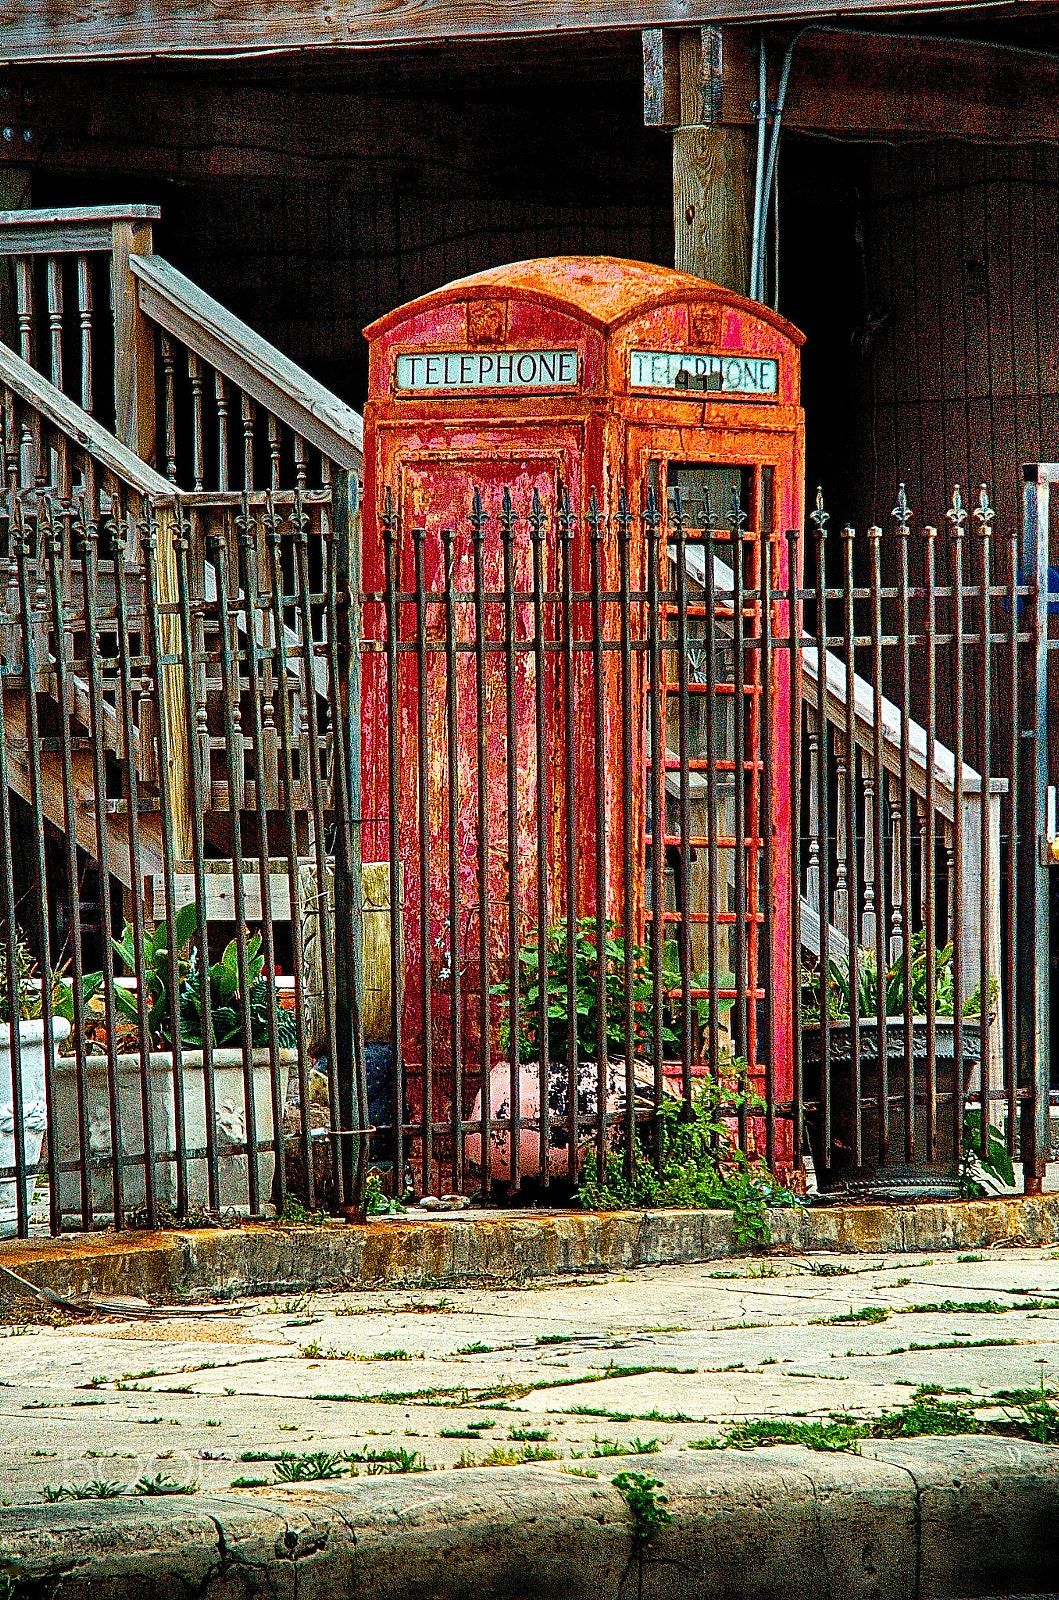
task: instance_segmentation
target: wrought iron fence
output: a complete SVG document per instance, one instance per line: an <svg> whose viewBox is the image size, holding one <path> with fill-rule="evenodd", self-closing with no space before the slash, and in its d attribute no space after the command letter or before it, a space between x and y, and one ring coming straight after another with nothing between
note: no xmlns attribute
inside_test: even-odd
<svg viewBox="0 0 1059 1600"><path fill-rule="evenodd" d="M666 1094L688 1103L712 1074L755 1092L730 1107L740 1147L797 1184L809 1153L820 1185L955 1186L971 1130L985 1162L1000 1138L1037 1188L1048 1156L1047 1049L1019 1021L1040 999L1037 820L1047 706L1035 689L1042 633L1036 567L1028 571L1018 529L999 530L984 487L970 512L957 489L938 527L916 528L902 487L889 529L833 532L819 497L806 534L774 526L769 468L670 469L636 508L591 494L576 508L560 486L551 500L529 478L483 483L463 512L388 492L364 549L364 843L402 887L391 939L393 1112L417 1190L572 1186L590 1152L598 1172L617 1148L631 1177L638 1148L658 1154L654 1126Z"/></svg>
<svg viewBox="0 0 1059 1600"><path fill-rule="evenodd" d="M586 1165L658 1159L660 1107L686 1105L716 1080L736 1143L797 1187L809 1154L820 1186L954 1182L972 1111L980 1156L1002 1143L1037 1187L1048 1157L1046 878L1039 847L1047 772L1049 470L1031 469L1025 530L998 530L984 489L968 511L958 491L938 529L916 527L902 491L889 529L832 531L819 498L806 532L775 527L768 467L667 469L633 508L515 478L484 481L461 515L387 494L359 549L353 484L342 472L324 489L189 496L117 455L103 460L7 388L0 556L7 601L0 636L0 1052L7 1043L0 1153L0 1228L93 1227L235 1208L256 1216L284 1204L289 1173L305 1205L358 1206L369 1159L386 1161L394 1189L571 1192Z"/></svg>

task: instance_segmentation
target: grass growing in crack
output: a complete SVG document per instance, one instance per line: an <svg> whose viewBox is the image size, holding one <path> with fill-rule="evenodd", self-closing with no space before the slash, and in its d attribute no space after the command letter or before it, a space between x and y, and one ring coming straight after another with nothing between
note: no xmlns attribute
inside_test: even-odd
<svg viewBox="0 0 1059 1600"><path fill-rule="evenodd" d="M485 1455L479 1459L469 1451L462 1452L455 1465L459 1468L514 1466L546 1461L557 1461L562 1459L561 1454L545 1446L533 1444L526 1444L518 1449L503 1445L496 1445Z"/></svg>
<svg viewBox="0 0 1059 1600"><path fill-rule="evenodd" d="M559 1470L565 1474L582 1478L598 1480L599 1474L593 1470L570 1464L563 1464Z"/></svg>
<svg viewBox="0 0 1059 1600"><path fill-rule="evenodd" d="M551 1433L546 1429L522 1428L511 1427L509 1431L509 1439L515 1442L530 1443L540 1443L548 1441Z"/></svg>
<svg viewBox="0 0 1059 1600"><path fill-rule="evenodd" d="M658 1453L662 1448L660 1440L653 1438L646 1440L635 1438L626 1442L609 1439L602 1439L597 1435L593 1435L593 1449L589 1453L592 1458L603 1458L641 1455Z"/></svg>
<svg viewBox="0 0 1059 1600"><path fill-rule="evenodd" d="M294 1482L328 1480L340 1478L349 1472L349 1464L343 1454L321 1451L304 1454L298 1457L289 1456L274 1462L274 1477L281 1482Z"/></svg>
<svg viewBox="0 0 1059 1600"><path fill-rule="evenodd" d="M86 1482L76 1482L44 1485L41 1491L41 1498L51 1504L67 1499L80 1500L104 1500L113 1499L129 1493L127 1486L121 1483L102 1480L93 1480Z"/></svg>
<svg viewBox="0 0 1059 1600"><path fill-rule="evenodd" d="M235 1488L252 1488L267 1487L270 1481L262 1478L244 1477L240 1477L231 1481L230 1487Z"/></svg>
<svg viewBox="0 0 1059 1600"><path fill-rule="evenodd" d="M861 1440L870 1435L870 1425L863 1423L836 1420L803 1422L780 1419L760 1419L734 1424L723 1435L690 1442L689 1447L696 1450L709 1450L730 1448L748 1449L779 1444L799 1444L816 1451L859 1453Z"/></svg>
<svg viewBox="0 0 1059 1600"><path fill-rule="evenodd" d="M878 1324L886 1321L890 1313L888 1308L873 1306L865 1306L856 1311L851 1307L849 1313L820 1318L810 1319L810 1325L863 1324Z"/></svg>
<svg viewBox="0 0 1059 1600"><path fill-rule="evenodd" d="M360 1362L383 1361L409 1361L415 1359L425 1359L425 1352L419 1352L417 1357L402 1348L365 1354L349 1350L340 1350L332 1344L325 1351L321 1346L319 1340L315 1340L299 1347L299 1354L303 1357L316 1360L336 1360Z"/></svg>
<svg viewBox="0 0 1059 1600"><path fill-rule="evenodd" d="M484 1343L477 1342L462 1346L457 1348L456 1354L461 1355L469 1355L481 1353L493 1353L495 1348Z"/></svg>
<svg viewBox="0 0 1059 1600"><path fill-rule="evenodd" d="M171 1495L192 1495L198 1492L198 1483L181 1483L164 1473L158 1473L152 1478L143 1475L136 1483L134 1493L149 1497Z"/></svg>

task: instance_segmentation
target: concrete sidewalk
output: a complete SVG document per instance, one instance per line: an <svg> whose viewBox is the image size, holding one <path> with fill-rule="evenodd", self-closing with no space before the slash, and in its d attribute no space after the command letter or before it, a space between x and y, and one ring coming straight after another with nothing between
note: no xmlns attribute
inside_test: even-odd
<svg viewBox="0 0 1059 1600"><path fill-rule="evenodd" d="M611 1480L624 1469L661 1480L674 1521L641 1550L649 1595L922 1596L1059 1590L1059 1448L1008 1438L863 1440L859 1454L827 1454L788 1445L750 1451L695 1449L741 1418L870 1419L904 1406L926 1385L985 1420L1013 1412L1011 1392L1059 1386L1059 1250L1045 1244L943 1253L820 1253L569 1274L513 1286L279 1294L233 1304L231 1316L198 1316L194 1306L163 1322L10 1323L0 1329L0 1545L11 1577L44 1585L60 1571L62 1596L284 1593L401 1596L584 1594L614 1600L635 1545L629 1507ZM113 1500L70 1500L109 1485Z"/></svg>

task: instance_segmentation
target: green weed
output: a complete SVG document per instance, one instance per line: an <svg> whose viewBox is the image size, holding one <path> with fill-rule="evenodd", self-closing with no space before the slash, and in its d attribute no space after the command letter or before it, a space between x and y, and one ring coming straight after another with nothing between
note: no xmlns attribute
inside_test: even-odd
<svg viewBox="0 0 1059 1600"><path fill-rule="evenodd" d="M640 1554L673 1519L667 1508L667 1499L662 1481L644 1474L626 1471L618 1474L610 1481L626 1501L632 1518L634 1554Z"/></svg>
<svg viewBox="0 0 1059 1600"><path fill-rule="evenodd" d="M856 1311L852 1307L848 1313L821 1318L810 1319L810 1325L859 1324L878 1324L887 1320L889 1313L887 1308L875 1306L865 1306Z"/></svg>

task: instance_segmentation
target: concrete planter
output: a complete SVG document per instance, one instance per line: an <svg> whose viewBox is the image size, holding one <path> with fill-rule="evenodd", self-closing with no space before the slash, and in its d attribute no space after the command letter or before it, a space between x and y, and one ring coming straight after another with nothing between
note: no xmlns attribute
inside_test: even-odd
<svg viewBox="0 0 1059 1600"><path fill-rule="evenodd" d="M848 1021L832 1022L829 1032L832 1149L824 1146L822 1110L806 1111L806 1126L820 1190L853 1186L880 1197L913 1198L920 1196L951 1197L957 1193L960 1153L954 1134L953 1099L955 1086L954 1025L952 1016L935 1018L935 1069L937 1098L937 1141L934 1161L927 1161L929 1087L927 1079L927 1027L925 1018L912 1019L914 1163L905 1161L905 1086L904 1017L887 1018L886 1054L889 1110L889 1143L883 1158L876 1102L880 1091L877 1024L874 1018L858 1019L862 1114L861 1163L855 1162L855 1103L852 1060L853 1029ZM803 1082L806 1100L822 1099L822 1029L816 1024L802 1029ZM969 1080L980 1058L980 1026L978 1020L963 1019L963 1081L960 1092L961 1106Z"/></svg>
<svg viewBox="0 0 1059 1600"><path fill-rule="evenodd" d="M45 1037L43 1019L18 1022L25 1164L30 1170L38 1163L47 1125L47 1109L45 1095ZM0 1167L13 1167L15 1160L13 1093L13 1068L10 1025L2 1025L0 1032ZM0 1238L15 1233L17 1219L17 1178L0 1179ZM71 1025L63 1018L53 1018L52 1037L56 1045L68 1036ZM25 1180L27 1213L34 1192L36 1177L31 1170Z"/></svg>
<svg viewBox="0 0 1059 1600"><path fill-rule="evenodd" d="M212 1052L216 1139L219 1159L219 1203L222 1210L248 1211L248 1156L241 1148L246 1138L243 1052L231 1048ZM159 1206L175 1207L177 1197L176 1134L173 1053L158 1050L149 1057L149 1097L156 1195ZM205 1206L208 1199L206 1158L206 1105L202 1050L185 1050L179 1056L190 1203ZM111 1137L107 1061L105 1056L90 1056L86 1062L93 1209L103 1218L112 1212ZM135 1053L117 1058L118 1098L125 1157L143 1157L142 1057ZM60 1162L78 1160L76 1060L67 1056L57 1063L57 1114ZM252 1052L252 1079L258 1143L271 1142L274 1136L271 1060L267 1047ZM146 1204L143 1162L124 1168L125 1210L135 1212ZM63 1214L80 1213L80 1176L75 1169L61 1174L60 1191ZM265 1150L258 1155L260 1191L263 1206L270 1202L275 1166L275 1152ZM281 1107L285 1099L289 1071L298 1058L295 1049L280 1050Z"/></svg>

